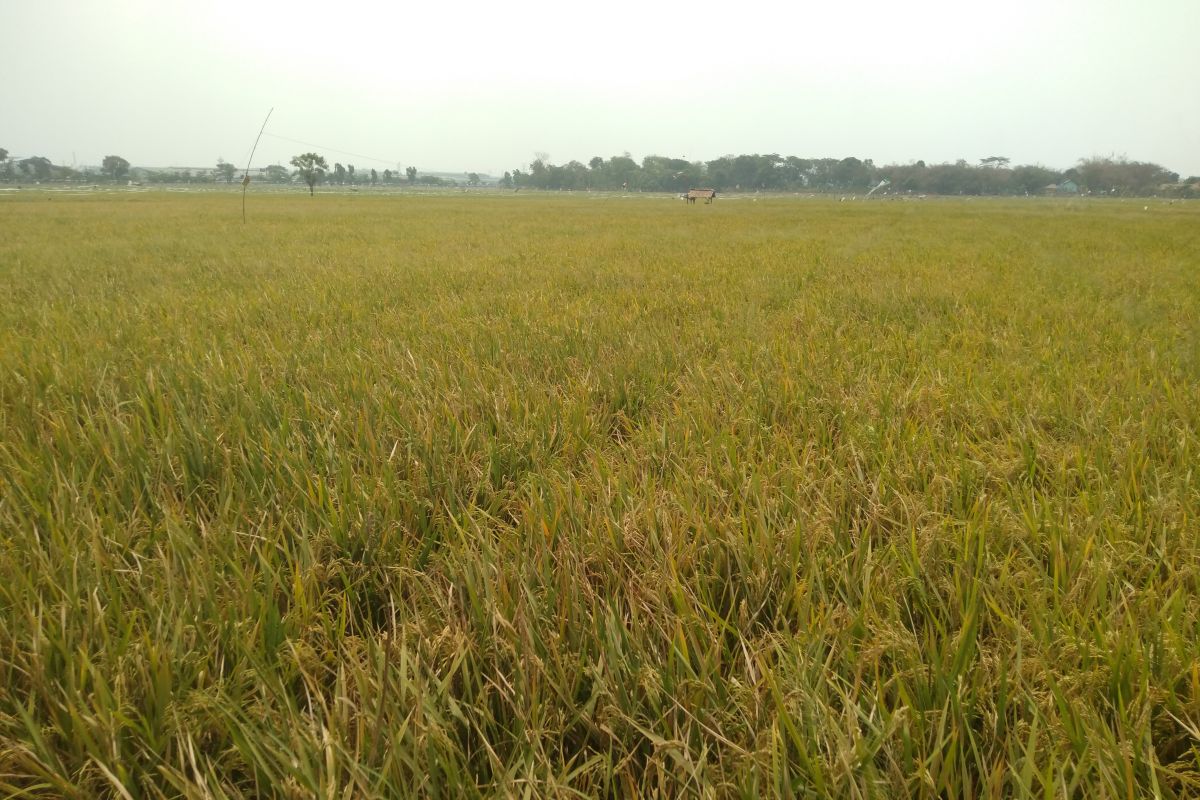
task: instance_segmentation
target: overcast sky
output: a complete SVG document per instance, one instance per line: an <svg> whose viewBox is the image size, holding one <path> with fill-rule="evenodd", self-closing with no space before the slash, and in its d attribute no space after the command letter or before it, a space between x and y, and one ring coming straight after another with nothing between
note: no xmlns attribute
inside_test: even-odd
<svg viewBox="0 0 1200 800"><path fill-rule="evenodd" d="M708 160L730 152L875 159L876 163L969 160L995 155L1064 169L1083 156L1114 154L1157 162L1182 174L1200 174L1200 0L908 0L670 2L620 0L590 4L535 0L400 3L209 0L0 0L0 146L17 156L44 155L56 163L94 165L110 153L144 166L209 166L221 156L242 166L268 108L276 109L254 162L261 167L309 149L361 169L414 165L424 170L500 172L525 165L540 151L555 163L630 152Z"/></svg>

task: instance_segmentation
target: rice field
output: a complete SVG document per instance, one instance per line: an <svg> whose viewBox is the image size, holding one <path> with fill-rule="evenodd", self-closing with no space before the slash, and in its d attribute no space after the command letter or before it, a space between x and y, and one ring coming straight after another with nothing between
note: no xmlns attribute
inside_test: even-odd
<svg viewBox="0 0 1200 800"><path fill-rule="evenodd" d="M235 193L61 195L24 192L0 196L0 796L33 798L484 797L1184 798L1200 796L1200 203L1027 200L844 203L788 197L730 198L690 207L672 198L595 195L251 195L245 227Z"/></svg>

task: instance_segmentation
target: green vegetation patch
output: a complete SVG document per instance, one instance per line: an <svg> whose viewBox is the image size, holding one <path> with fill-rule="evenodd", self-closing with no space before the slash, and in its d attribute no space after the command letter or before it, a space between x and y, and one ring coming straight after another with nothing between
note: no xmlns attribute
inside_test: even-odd
<svg viewBox="0 0 1200 800"><path fill-rule="evenodd" d="M0 794L30 797L698 796L703 797L1193 797L1200 789L1200 205L1038 200L838 203L792 199L720 199L711 206L620 196L252 197L245 227L234 195L54 197L26 193L0 201Z"/></svg>

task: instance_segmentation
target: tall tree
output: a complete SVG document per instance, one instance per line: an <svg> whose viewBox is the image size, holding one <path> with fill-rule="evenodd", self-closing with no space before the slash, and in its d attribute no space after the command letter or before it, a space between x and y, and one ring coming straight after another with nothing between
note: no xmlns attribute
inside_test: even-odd
<svg viewBox="0 0 1200 800"><path fill-rule="evenodd" d="M102 171L113 180L120 180L129 174L130 163L122 157L114 155L109 155L104 157L102 164Z"/></svg>
<svg viewBox="0 0 1200 800"><path fill-rule="evenodd" d="M833 181L838 188L845 189L865 189L872 183L873 173L872 175L873 165L870 160L863 161L851 156L838 161L832 172Z"/></svg>
<svg viewBox="0 0 1200 800"><path fill-rule="evenodd" d="M1048 184L1058 184L1061 174L1054 170L1038 165L1022 165L1012 171L1010 185L1014 192L1033 195L1041 193Z"/></svg>
<svg viewBox="0 0 1200 800"><path fill-rule="evenodd" d="M232 183L236 171L236 167L232 163L226 162L223 158L219 158L217 164L217 171L220 176L225 179L227 183Z"/></svg>
<svg viewBox="0 0 1200 800"><path fill-rule="evenodd" d="M290 161L291 165L295 167L310 189L310 196L315 195L315 185L328 169L328 164L324 157L312 152L296 155Z"/></svg>
<svg viewBox="0 0 1200 800"><path fill-rule="evenodd" d="M1130 161L1123 157L1117 158L1094 157L1079 161L1077 172L1078 178L1091 192L1124 195L1146 195L1155 193L1160 185L1175 182L1178 176L1157 164L1145 162ZM1074 177L1069 169L1065 175Z"/></svg>
<svg viewBox="0 0 1200 800"><path fill-rule="evenodd" d="M265 173L268 181L275 183L282 183L287 182L289 173L286 168L281 165L275 164L265 167Z"/></svg>
<svg viewBox="0 0 1200 800"><path fill-rule="evenodd" d="M340 184L344 184L346 175L346 168L339 162L335 162L333 171L335 181Z"/></svg>
<svg viewBox="0 0 1200 800"><path fill-rule="evenodd" d="M48 158L39 156L22 159L18 164L20 171L27 176L39 180L48 180L52 174L52 163Z"/></svg>
<svg viewBox="0 0 1200 800"><path fill-rule="evenodd" d="M408 166L405 170L407 181L410 183L415 183L417 178L417 168L413 166Z"/></svg>

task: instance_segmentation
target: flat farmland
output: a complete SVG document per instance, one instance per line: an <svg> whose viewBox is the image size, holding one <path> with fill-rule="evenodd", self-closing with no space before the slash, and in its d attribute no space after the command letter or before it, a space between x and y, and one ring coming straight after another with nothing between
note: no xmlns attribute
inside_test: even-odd
<svg viewBox="0 0 1200 800"><path fill-rule="evenodd" d="M586 195L253 195L244 226L236 193L56 195L23 191L0 198L0 795L28 797L679 797L1194 797L1200 794L1200 203L1030 200L845 201L781 197L719 198L709 207L661 197Z"/></svg>

